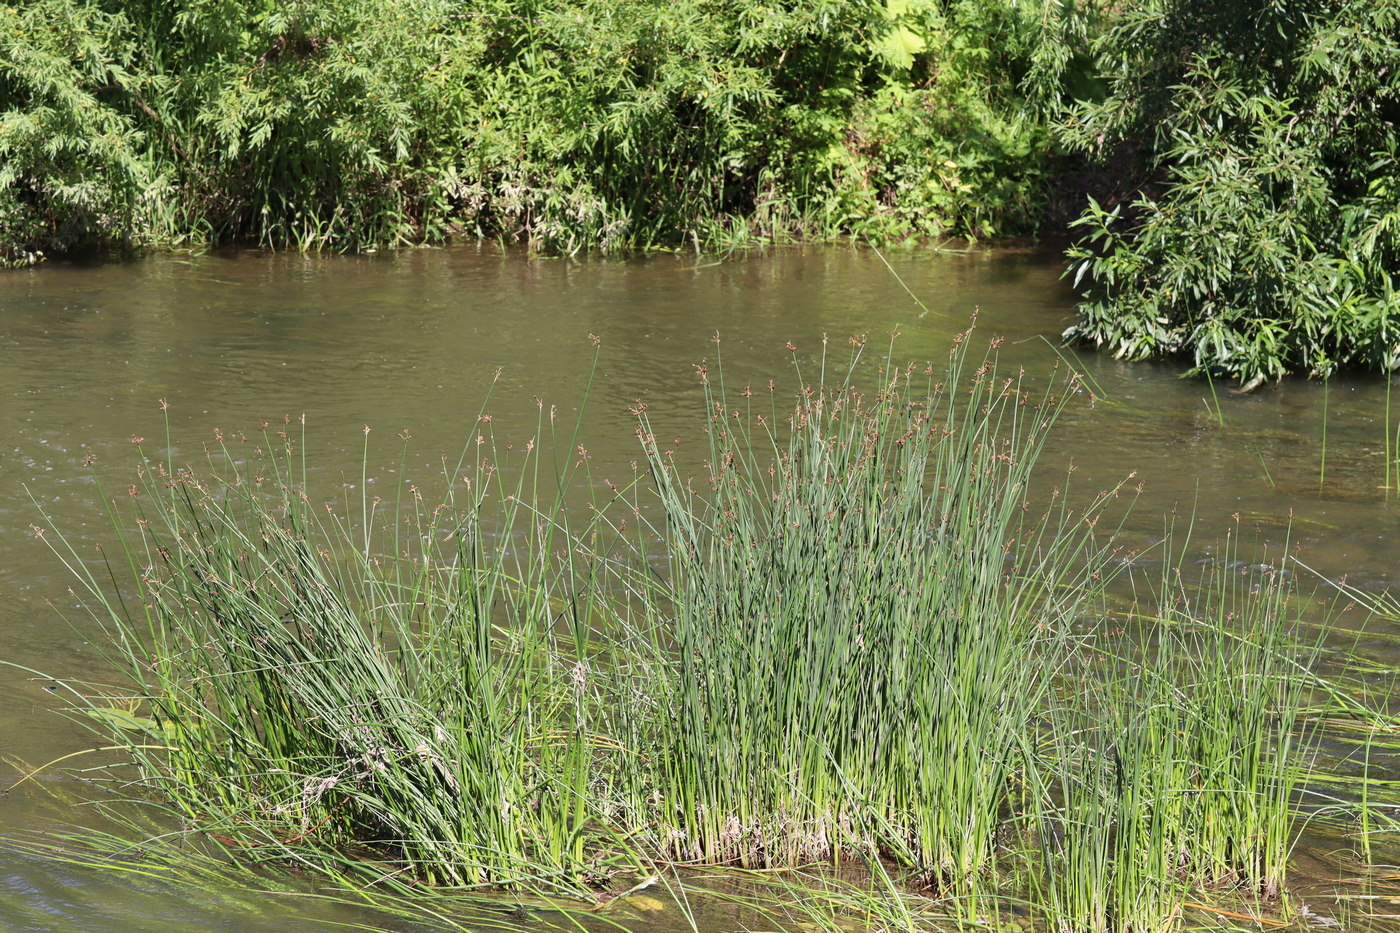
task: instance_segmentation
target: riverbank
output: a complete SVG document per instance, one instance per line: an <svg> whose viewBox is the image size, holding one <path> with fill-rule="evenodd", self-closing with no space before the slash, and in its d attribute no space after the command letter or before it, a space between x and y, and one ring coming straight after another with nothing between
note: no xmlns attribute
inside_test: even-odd
<svg viewBox="0 0 1400 933"><path fill-rule="evenodd" d="M1029 69L1042 27L1036 9L991 0L950 6L840 3L758 4L724 9L697 2L477 6L469 15L444 0L408 0L375 6L324 0L279 9L257 1L184 9L136 2L112 10L79 0L43 0L0 12L1 111L10 114L0 142L10 168L0 179L0 258L19 264L91 242L180 245L240 242L282 247L351 249L437 242L454 235L483 236L556 253L615 252L686 246L715 252L755 242L846 237L885 242L959 235L992 237L1034 229L1047 182L1048 128L1027 108L1016 77Z"/></svg>

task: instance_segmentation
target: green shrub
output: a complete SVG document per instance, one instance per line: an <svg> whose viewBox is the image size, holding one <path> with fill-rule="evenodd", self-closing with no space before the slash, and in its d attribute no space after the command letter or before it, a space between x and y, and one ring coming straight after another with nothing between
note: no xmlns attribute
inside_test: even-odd
<svg viewBox="0 0 1400 933"><path fill-rule="evenodd" d="M1393 370L1400 362L1400 336L1395 329L1396 224L1400 221L1400 175L1393 126L1400 113L1400 92L1389 77L1400 65L1400 5L1392 0L1260 0L1236 5L1183 0L1152 0L1128 12L1103 39L1100 56L1113 64L1111 96L1080 110L1074 136L1081 146L1117 149L1120 163L1140 147L1141 185L1132 203L1092 204L1078 222L1084 235L1070 254L1086 299L1073 335L1131 359L1168 354L1188 354L1194 370L1237 378L1250 387L1295 371L1324 377L1342 365Z"/></svg>
<svg viewBox="0 0 1400 933"><path fill-rule="evenodd" d="M0 155L0 241L11 260L84 242L244 241L344 248L436 240L460 231L497 236L556 251L723 245L804 235L899 240L917 236L990 235L1033 228L1050 141L1038 95L1062 82L1061 69L1041 67L1052 3L1003 0L752 0L745 4L576 0L560 5L491 0L466 10L447 0L404 0L376 5L336 0L193 0L104 4L92 0L38 0L0 17Z"/></svg>
<svg viewBox="0 0 1400 933"><path fill-rule="evenodd" d="M143 152L147 142L136 123L112 100L131 95L134 48L127 22L119 15L106 13L78 0L54 0L44 3L0 8L0 265L27 263L48 252L57 252L94 239L123 239L132 229L132 219L142 213L146 196L159 182Z"/></svg>
<svg viewBox="0 0 1400 933"><path fill-rule="evenodd" d="M885 69L876 87L856 103L841 147L832 154L834 181L827 209L833 226L875 240L954 235L982 238L1034 231L1046 207L1047 156L1053 151L1047 110L1036 103L1032 73L1036 56L1059 42L1050 15L1060 4L1013 4L968 0L892 0L885 4L886 32L874 45ZM1060 87L1064 77L1057 72L1045 82Z"/></svg>

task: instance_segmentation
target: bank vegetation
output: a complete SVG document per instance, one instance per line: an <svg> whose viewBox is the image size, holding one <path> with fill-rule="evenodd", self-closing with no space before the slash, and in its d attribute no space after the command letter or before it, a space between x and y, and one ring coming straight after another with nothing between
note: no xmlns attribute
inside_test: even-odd
<svg viewBox="0 0 1400 933"><path fill-rule="evenodd" d="M1084 299L1073 337L1127 358L1179 355L1195 370L1252 387L1293 372L1325 377L1343 366L1392 371L1400 361L1394 311L1397 217L1396 70L1400 65L1400 1L1388 0L822 0L654 3L649 0L488 0L465 7L450 0L220 0L31 0L0 9L0 261L13 266L92 244L190 247L229 242L356 250L482 235L565 255L683 247L712 252L800 238L907 243L1071 232L1070 272Z"/></svg>

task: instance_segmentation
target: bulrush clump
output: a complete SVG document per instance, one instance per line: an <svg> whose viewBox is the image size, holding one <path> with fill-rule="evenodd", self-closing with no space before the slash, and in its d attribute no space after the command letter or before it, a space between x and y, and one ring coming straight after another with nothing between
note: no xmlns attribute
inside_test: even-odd
<svg viewBox="0 0 1400 933"><path fill-rule="evenodd" d="M1009 904L1032 904L1057 930L1114 933L1167 929L1193 887L1227 885L1268 898L1280 892L1310 733L1302 727L1308 656L1287 653L1298 612L1286 574L1221 572L1198 587L1178 567L1184 548L1163 545L1160 580L1142 580L1119 529L1132 478L1075 506L1069 484L1043 486L1039 455L1057 417L1085 386L1064 370L1043 381L999 369L995 345L976 357L970 331L956 338L945 365L865 361L866 341L852 340L847 363L796 371L796 392L728 391L719 358L697 367L705 398L704 453L656 437L644 402L634 407L641 453L627 482L593 481L587 450L541 401L526 445L499 444L483 407L461 459L444 458L440 494L419 479L382 498L368 495L368 469L329 498L313 489L290 422L251 439L219 433L200 467L144 458L132 493L107 502L120 545L110 566L91 565L60 534L42 536L76 573L94 618L107 631L120 686L67 684L87 715L125 754L120 786L140 800L166 800L191 835L258 862L287 861L350 885L396 890L536 887L591 897L599 885L646 885L658 861L774 868L853 856L881 874L897 865L955 921L984 921ZM1131 609L1108 588L1131 581Z"/></svg>

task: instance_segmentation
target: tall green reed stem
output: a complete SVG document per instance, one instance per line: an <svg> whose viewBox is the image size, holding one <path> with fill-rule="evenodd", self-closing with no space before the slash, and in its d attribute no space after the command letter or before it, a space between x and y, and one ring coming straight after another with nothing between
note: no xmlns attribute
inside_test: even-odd
<svg viewBox="0 0 1400 933"><path fill-rule="evenodd" d="M592 731L595 684L587 663L596 608L595 569L562 542L575 538L563 508L540 511L536 444L553 442L543 410L536 435L517 462L505 462L484 427L471 456L443 471L444 498L430 505L416 484L402 489L392 504L363 492L334 504L314 497L288 428L265 436L249 467L246 448L214 447L201 471L146 460L143 488L132 487L136 529L120 539L133 578L115 586L82 563L66 541L56 544L83 581L91 610L110 635L132 704L143 704L165 749L133 743L129 752L143 783L176 806L190 826L236 848L341 872L346 848L365 852L361 870L454 885L506 884L526 880L579 885L601 848L589 845L596 809L586 790L594 760L608 744Z"/></svg>
<svg viewBox="0 0 1400 933"><path fill-rule="evenodd" d="M973 357L964 333L944 366L881 367L875 392L855 388L863 344L855 342L847 369L803 385L789 408L770 390L733 392L702 367L709 418L707 461L695 480L642 421L641 438L664 515L677 671L669 686L669 726L657 734L658 782L668 793L652 807L663 844L681 858L755 865L796 863L839 853L851 838L914 863L938 891L961 896L969 915L995 862L997 831L1011 815L1026 738L1049 688L1069 626L1093 605L1108 574L1106 546L1112 535L1094 528L1111 495L1075 515L1059 497L1048 514L1028 506L1032 473L1048 432L1079 383L1065 376L1040 389L998 370L994 353Z"/></svg>
<svg viewBox="0 0 1400 933"><path fill-rule="evenodd" d="M1038 791L1041 872L1037 897L1060 929L1098 933L1130 933L1164 929L1181 912L1190 889L1225 886L1252 897L1275 901L1283 890L1287 856L1298 831L1297 808L1314 735L1303 719L1309 700L1307 668L1319 648L1296 645L1301 609L1290 575L1274 566L1243 564L1233 534L1202 581L1190 585L1170 562L1158 583L1140 594L1132 647L1116 652L1103 638L1082 655L1086 674L1069 682L1076 695L1050 715L1051 752Z"/></svg>

